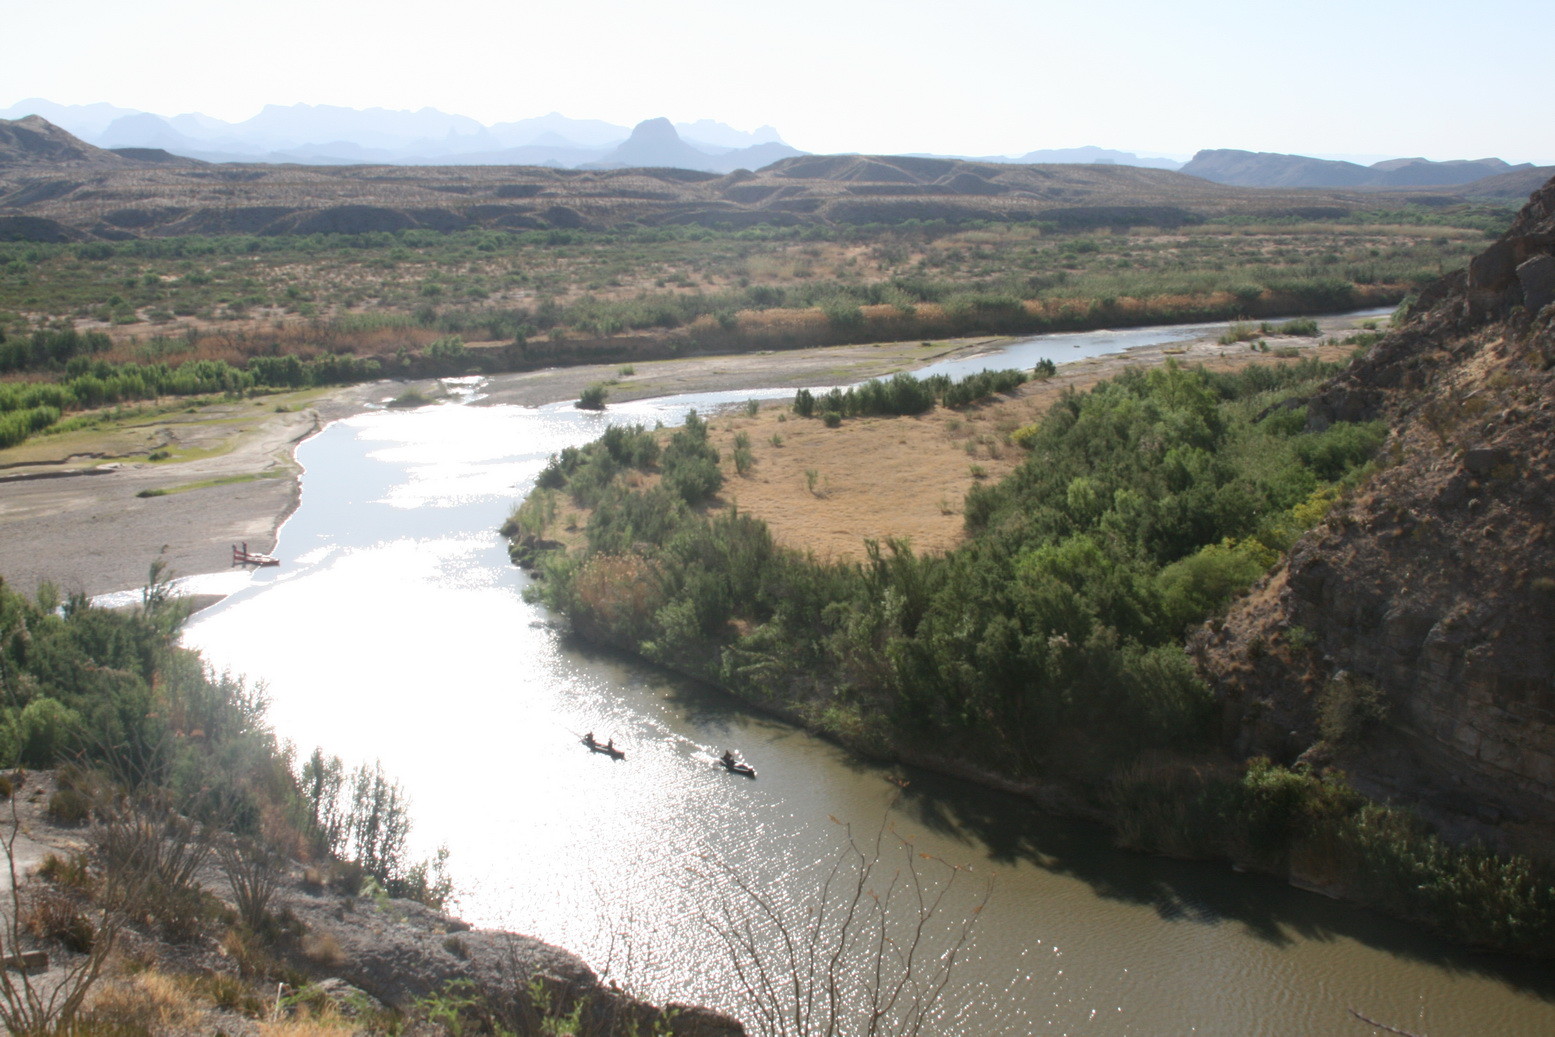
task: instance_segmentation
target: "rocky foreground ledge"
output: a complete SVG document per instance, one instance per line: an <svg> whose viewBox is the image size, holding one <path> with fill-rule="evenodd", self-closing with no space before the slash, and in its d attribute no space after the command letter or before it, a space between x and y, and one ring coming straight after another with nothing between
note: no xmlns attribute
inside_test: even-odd
<svg viewBox="0 0 1555 1037"><path fill-rule="evenodd" d="M248 988L246 997L218 999L216 1004L186 1006L181 1026L151 1026L151 1032L220 1031L232 1037L262 1037L261 1020L274 1020L294 1005L329 1004L341 1019L362 1020L348 1030L380 1032L386 1019L423 1019L423 1001L456 993L498 1019L538 1021L537 999L549 1008L545 1015L565 1017L581 1006L576 1034L661 1033L682 1037L745 1037L740 1021L697 1005L650 1004L603 980L576 954L526 935L475 928L450 914L375 891L371 883L351 894L326 869L288 860L278 865L278 883L268 905L279 931L262 946L237 938L226 923L201 924L198 931L173 940L156 924L138 921L121 929L103 975L92 987L85 1004L104 1021L133 1001L137 978L149 972ZM88 850L91 827L61 823L47 809L56 788L52 773L34 772L16 777L15 813L0 810L0 841L10 840L21 892L8 897L9 877L0 869L0 921L10 954L29 953L27 980L41 991L55 988L86 957L52 934L36 932L37 908L73 895L47 877L49 857L70 861ZM227 877L211 858L195 874L203 893L232 909L237 906ZM443 1028L416 1026L415 1033L433 1033ZM9 924L18 907L21 926Z"/></svg>
<svg viewBox="0 0 1555 1037"><path fill-rule="evenodd" d="M419 999L440 994L465 981L498 1008L505 1006L517 1013L528 1008L519 1002L536 982L558 1005L584 1004L582 1033L632 1032L622 1023L635 1022L638 1032L653 1033L662 1025L677 1037L743 1037L745 1031L738 1021L709 1009L679 1004L656 1006L637 999L602 979L574 953L528 936L503 931L476 929L456 918L412 901L347 897L318 886L311 888L293 876L287 886L277 892L275 909L302 922L311 939L304 938L318 981L342 980L393 1009L409 1009Z"/></svg>

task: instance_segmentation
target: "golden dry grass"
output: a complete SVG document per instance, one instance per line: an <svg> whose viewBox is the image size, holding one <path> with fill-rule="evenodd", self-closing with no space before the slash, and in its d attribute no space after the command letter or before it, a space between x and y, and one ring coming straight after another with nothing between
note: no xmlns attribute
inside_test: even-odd
<svg viewBox="0 0 1555 1037"><path fill-rule="evenodd" d="M162 1032L186 1026L203 1011L195 1002L188 980L155 970L148 970L131 974L117 976L99 985L88 1002L93 1017Z"/></svg>
<svg viewBox="0 0 1555 1037"><path fill-rule="evenodd" d="M765 521L780 544L832 561L861 561L865 556L865 540L907 539L919 553L941 554L965 540L962 513L964 495L980 477L994 483L1009 473L1028 455L1008 441L1012 431L1037 421L1067 388L1083 389L1117 373L1131 361L1107 357L1104 362L1073 366L1056 379L1029 383L1015 394L960 411L937 408L924 416L852 418L831 429L818 419L797 418L783 405L769 405L752 418L741 411L724 412L709 418L711 440L720 451L725 479L720 500ZM1238 349L1219 352L1199 362L1211 370L1231 370L1253 363L1288 363L1296 361ZM735 434L747 434L756 463L744 477L736 472L733 460ZM1348 355L1349 347L1334 345L1314 347L1307 343L1300 355L1334 361Z"/></svg>
<svg viewBox="0 0 1555 1037"><path fill-rule="evenodd" d="M725 479L721 500L766 520L779 542L829 560L860 560L866 539L906 538L920 552L943 553L962 541L962 500L980 471L983 478L996 480L1011 472L1024 453L1007 442L1009 433L1038 416L1055 396L1040 387L1007 401L957 412L938 408L923 416L854 418L833 429L817 419L796 418L776 405L753 417L721 415L711 421L710 437L722 454ZM744 431L750 438L755 464L745 476L737 475L733 461L735 433Z"/></svg>

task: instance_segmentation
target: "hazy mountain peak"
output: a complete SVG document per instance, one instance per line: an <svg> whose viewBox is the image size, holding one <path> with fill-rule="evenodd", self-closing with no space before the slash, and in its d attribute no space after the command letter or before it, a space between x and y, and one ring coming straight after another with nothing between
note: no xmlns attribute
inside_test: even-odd
<svg viewBox="0 0 1555 1037"><path fill-rule="evenodd" d="M656 144L681 143L681 139L675 127L666 117L645 119L634 127L629 138L629 143L638 144Z"/></svg>

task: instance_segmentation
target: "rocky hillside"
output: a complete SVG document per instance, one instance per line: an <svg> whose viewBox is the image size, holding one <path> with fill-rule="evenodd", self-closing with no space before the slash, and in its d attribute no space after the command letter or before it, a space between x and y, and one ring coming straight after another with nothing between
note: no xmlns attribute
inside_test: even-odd
<svg viewBox="0 0 1555 1037"><path fill-rule="evenodd" d="M1484 837L1500 846L1555 858L1555 396L1555 186L1554 179L1537 191L1508 232L1460 274L1448 278L1419 301L1411 317L1309 405L1309 421L1380 418L1392 426L1375 477L1334 508L1324 523L1295 546L1286 564L1192 645L1224 706L1227 736L1239 753L1341 766L1363 791L1410 804L1456 834Z"/></svg>

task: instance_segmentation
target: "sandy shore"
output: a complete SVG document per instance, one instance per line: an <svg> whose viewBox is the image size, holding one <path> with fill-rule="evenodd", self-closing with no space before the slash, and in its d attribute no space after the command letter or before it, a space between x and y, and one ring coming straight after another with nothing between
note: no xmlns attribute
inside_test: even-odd
<svg viewBox="0 0 1555 1037"><path fill-rule="evenodd" d="M231 545L246 541L252 551L272 552L281 523L298 506L300 469L293 456L297 444L329 423L380 404L408 388L404 383L380 382L333 391L221 404L130 424L110 432L39 438L0 454L0 576L12 587L28 592L47 579L67 593L99 594L143 586L151 563L160 556L180 577L228 570ZM638 364L628 376L615 366L562 368L492 377L485 387L486 403L531 406L576 398L586 385L610 382L608 402L702 391L842 384L920 367L939 358L983 350L1003 340L983 338L938 344L895 343L657 361ZM1160 363L1170 355L1188 363L1243 362L1251 358L1247 345L1224 346L1206 338L1080 361L1060 367L1060 384L1083 387L1131 365ZM1326 334L1342 333L1355 325L1349 318L1320 321ZM157 449L174 451L172 460L152 462L146 456ZM430 381L414 387L434 395L439 385ZM1289 341L1311 347L1311 339Z"/></svg>

